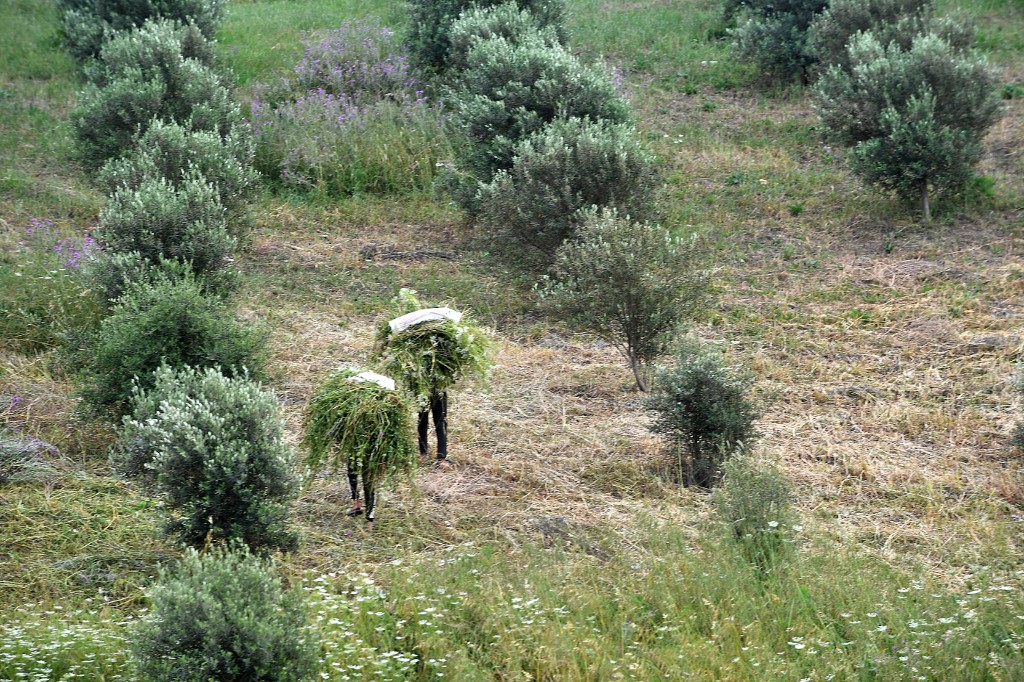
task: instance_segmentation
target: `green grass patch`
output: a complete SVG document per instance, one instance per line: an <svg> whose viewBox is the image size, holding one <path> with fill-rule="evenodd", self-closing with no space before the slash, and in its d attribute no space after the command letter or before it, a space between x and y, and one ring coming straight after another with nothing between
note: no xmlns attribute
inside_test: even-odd
<svg viewBox="0 0 1024 682"><path fill-rule="evenodd" d="M726 540L692 544L672 528L660 528L639 540L636 553L614 551L602 556L528 545L517 550L469 543L447 549L429 560L393 561L395 567L375 576L331 574L312 579L306 586L315 602L325 647L323 663L329 679L387 680L412 679L608 679L789 680L808 678L883 680L1008 679L1024 670L1020 629L1013 625L1024 610L1016 581L979 572L969 583L952 590L914 580L880 562L835 548L815 547L813 556L793 560L767 579L758 576Z"/></svg>
<svg viewBox="0 0 1024 682"><path fill-rule="evenodd" d="M96 608L108 603L120 608L137 604L142 596L140 588L152 578L157 560L166 556L167 547L161 542L152 502L137 495L126 486L103 476L81 475L65 470L47 484L16 484L3 487L4 503L0 508L0 539L5 550L0 557L0 612L13 613L27 601L51 608L58 603L65 608Z"/></svg>
<svg viewBox="0 0 1024 682"><path fill-rule="evenodd" d="M663 89L693 95L707 88L714 90L735 88L750 82L754 72L746 67L737 68L730 58L731 47L721 35L720 9L717 5L689 0L680 3L628 2L621 0L582 0L568 4L572 46L588 53L610 57L623 71L627 78L639 76L644 85L650 82Z"/></svg>
<svg viewBox="0 0 1024 682"><path fill-rule="evenodd" d="M77 89L75 68L71 58L59 50L58 17L54 4L37 0L15 0L0 5L0 43L6 47L0 52L0 197L7 219L67 215L79 217L94 214L98 203L80 178L69 172L70 128L66 118Z"/></svg>
<svg viewBox="0 0 1024 682"><path fill-rule="evenodd" d="M300 38L304 32L319 29L336 29L346 20L371 16L380 17L384 25L399 28L404 20L403 4L394 0L375 0L367 2L360 0L269 0L254 2L232 2L227 5L226 17L217 35L222 58L232 70L240 86L244 87L266 78L272 73L290 70L300 55Z"/></svg>

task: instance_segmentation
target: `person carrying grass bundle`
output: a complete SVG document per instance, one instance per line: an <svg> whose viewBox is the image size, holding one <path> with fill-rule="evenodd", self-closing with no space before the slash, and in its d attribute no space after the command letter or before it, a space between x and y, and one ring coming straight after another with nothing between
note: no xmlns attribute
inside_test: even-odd
<svg viewBox="0 0 1024 682"><path fill-rule="evenodd" d="M347 513L348 517L365 515L368 529L372 530L375 517L376 486L399 473L411 471L415 463L415 459L408 403L391 378L375 373L344 369L331 374L313 396L306 412L304 445L309 449L308 462L313 469L326 462L337 469L343 460L346 467L352 498L352 506ZM363 496L359 495L359 479L362 478Z"/></svg>
<svg viewBox="0 0 1024 682"><path fill-rule="evenodd" d="M436 461L441 468L449 467L447 429L448 390L466 375L484 376L490 365L489 355L490 343L485 331L469 323L461 312L445 307L423 308L412 290L403 288L395 300L401 314L381 326L377 334L375 354L384 372L402 379L418 403L418 445L421 456L429 452L429 422L433 419L437 444Z"/></svg>

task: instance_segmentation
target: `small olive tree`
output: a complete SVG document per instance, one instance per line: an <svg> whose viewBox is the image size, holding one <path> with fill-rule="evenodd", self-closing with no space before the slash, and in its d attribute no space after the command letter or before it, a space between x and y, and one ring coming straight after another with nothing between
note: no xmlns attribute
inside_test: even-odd
<svg viewBox="0 0 1024 682"><path fill-rule="evenodd" d="M112 253L136 252L154 264L162 257L190 263L193 271L200 278L224 268L236 246L236 239L229 234L225 218L225 211L218 198L218 190L197 173L175 186L162 177L144 181L136 188L123 187L113 192L106 207L102 210L96 236L105 251Z"/></svg>
<svg viewBox="0 0 1024 682"><path fill-rule="evenodd" d="M262 329L240 322L224 300L206 295L201 284L186 266L170 273L162 268L140 282L129 284L123 295L116 301L94 335L87 340L87 347L80 352L84 365L79 372L80 394L87 406L95 412L110 411L118 415L123 414L137 386L147 391L156 379L154 373L162 364L174 367L221 367L226 374L234 376L247 370L251 376L262 378L266 335Z"/></svg>
<svg viewBox="0 0 1024 682"><path fill-rule="evenodd" d="M77 154L89 171L96 171L108 161L124 154L133 148L137 138L145 133L154 120L173 121L193 131L211 131L223 137L242 120L241 109L226 86L222 74L208 66L209 53L201 49L205 44L185 30L170 22L153 22L119 36L107 43L88 71L90 81L81 93L70 115L76 138Z"/></svg>
<svg viewBox="0 0 1024 682"><path fill-rule="evenodd" d="M780 80L789 80L797 75L804 84L809 81L809 70L816 60L808 42L808 30L813 20L828 4L828 0L745 0L740 9L736 27L730 31L734 39L740 59L755 64L767 75Z"/></svg>
<svg viewBox="0 0 1024 682"><path fill-rule="evenodd" d="M566 37L564 0L513 0L505 2L501 0L410 0L408 4L410 16L410 24L406 39L410 54L418 67L442 72L450 67L449 58L452 46L452 25L464 15L476 9L502 5L513 5L518 9L527 11L535 17L538 25L554 32L563 43Z"/></svg>
<svg viewBox="0 0 1024 682"><path fill-rule="evenodd" d="M705 276L699 268L694 240L674 237L662 226L636 222L607 209L599 212L592 208L584 217L575 240L566 243L558 252L551 274L542 283L541 294L550 310L565 319L580 324L620 350L628 361L639 390L649 391L651 362L665 352L679 326L699 309L705 293Z"/></svg>
<svg viewBox="0 0 1024 682"><path fill-rule="evenodd" d="M447 60L449 69L458 73L470 67L469 52L480 42L491 38L500 37L512 43L539 38L548 45L559 45L564 37L553 27L543 25L536 15L528 9L522 8L512 1L503 4L492 6L479 6L466 10L451 26L448 37L450 44Z"/></svg>
<svg viewBox="0 0 1024 682"><path fill-rule="evenodd" d="M849 45L850 70L833 66L821 77L816 89L821 119L830 137L851 148L852 170L869 183L876 184L906 199L919 198L925 222L930 220L930 192L956 192L964 186L981 155L983 136L1000 114L993 73L979 56L957 49L941 37L933 34L917 36L908 50L902 50L896 42L884 47L872 32L855 35Z"/></svg>
<svg viewBox="0 0 1024 682"><path fill-rule="evenodd" d="M656 414L651 430L664 435L675 449L679 458L680 472L690 486L712 487L721 477L723 466L730 457L751 445L757 434L754 425L759 413L747 395L751 384L750 378L729 368L720 354L693 344L683 344L677 352L674 365L664 368L657 375L652 392L645 405Z"/></svg>
<svg viewBox="0 0 1024 682"><path fill-rule="evenodd" d="M151 389L143 390L137 385L131 403L131 416L124 419L120 447L111 458L124 473L137 476L165 501L172 516L166 530L188 546L202 547L207 540L239 539L252 548L275 547L294 550L298 536L287 527L288 504L297 495L298 487L293 451L284 440L284 423L275 397L246 376L226 377L218 368L162 367L155 371Z"/></svg>
<svg viewBox="0 0 1024 682"><path fill-rule="evenodd" d="M554 121L516 146L512 168L498 172L490 183L482 185L476 197L481 223L494 250L511 267L526 271L542 271L551 264L563 243L572 237L584 215L580 210L594 206L613 209L638 221L657 218L656 195L661 178L653 155L640 141L635 129L631 125L576 119Z"/></svg>
<svg viewBox="0 0 1024 682"><path fill-rule="evenodd" d="M193 26L197 31L208 39L212 39L223 16L225 0L59 0L58 4L62 12L62 31L65 45L72 56L82 62L99 54L104 43L114 37L141 26L149 20L166 19Z"/></svg>
<svg viewBox="0 0 1024 682"><path fill-rule="evenodd" d="M149 613L133 627L130 649L137 678L155 682L306 682L315 678L318 669L316 633L310 630L300 587L287 589L275 573L272 562L253 555L244 547L217 546L203 555L191 549L173 568L161 570L159 581L149 594L151 605Z"/></svg>
<svg viewBox="0 0 1024 682"><path fill-rule="evenodd" d="M915 36L931 33L941 36L957 50L969 49L975 41L975 26L965 17L935 17L934 0L831 0L828 7L814 18L809 29L809 42L811 50L818 61L818 69L824 71L834 64L847 71L851 67L848 49L849 41L859 33L871 32L882 46L887 46L894 42L904 50L910 49Z"/></svg>
<svg viewBox="0 0 1024 682"><path fill-rule="evenodd" d="M468 198L464 208L472 210L478 182L489 182L497 171L512 168L516 144L558 118L586 118L626 124L632 117L628 102L618 91L605 70L583 64L568 48L550 44L540 37L513 42L499 36L476 42L468 54L469 67L461 74L454 92L455 100L452 120L455 128L470 141L458 160L459 169L468 173L470 190L464 197L457 192L453 193L457 201Z"/></svg>

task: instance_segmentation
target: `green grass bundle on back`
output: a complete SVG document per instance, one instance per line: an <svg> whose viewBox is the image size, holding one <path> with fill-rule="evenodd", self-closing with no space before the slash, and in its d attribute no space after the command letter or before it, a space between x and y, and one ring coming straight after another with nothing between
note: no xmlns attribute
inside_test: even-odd
<svg viewBox="0 0 1024 682"><path fill-rule="evenodd" d="M378 481L412 469L416 461L416 451L409 403L401 391L387 389L373 382L355 379L359 371L343 369L332 374L316 392L307 408L303 443L309 450L308 462L312 468L327 464L336 469L344 465L370 479Z"/></svg>
<svg viewBox="0 0 1024 682"><path fill-rule="evenodd" d="M471 376L484 377L491 366L490 355L491 342L488 332L470 322L465 314L458 323L449 319L421 322L398 332L393 332L388 321L381 323L376 338L375 355L382 372L403 382L422 408L428 403L431 396L436 396L450 389L463 378ZM412 290L403 288L396 299L395 317L428 307L420 304Z"/></svg>

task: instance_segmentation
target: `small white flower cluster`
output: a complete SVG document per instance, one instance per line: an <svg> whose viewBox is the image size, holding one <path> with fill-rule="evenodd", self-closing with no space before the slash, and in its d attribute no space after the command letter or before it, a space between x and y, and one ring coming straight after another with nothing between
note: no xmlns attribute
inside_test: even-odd
<svg viewBox="0 0 1024 682"><path fill-rule="evenodd" d="M21 613L19 620L0 623L0 679L22 682L62 682L66 680L105 680L113 682L128 679L124 651L127 639L125 634L128 621L116 621L95 611L62 613L60 607L40 612L34 610L35 604L27 604L17 610Z"/></svg>

